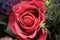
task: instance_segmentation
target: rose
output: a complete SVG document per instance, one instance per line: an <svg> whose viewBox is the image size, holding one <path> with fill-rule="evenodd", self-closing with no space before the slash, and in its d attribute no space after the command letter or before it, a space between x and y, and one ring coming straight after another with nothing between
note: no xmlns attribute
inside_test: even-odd
<svg viewBox="0 0 60 40"><path fill-rule="evenodd" d="M13 9L12 7L13 11L10 16L9 19L9 23L8 24L13 33L15 34L18 40L46 40L47 35L47 31L45 29L43 34L42 29L43 28L39 27L41 25L39 25L41 21L44 22L45 22L45 17L44 16L45 10L45 6L43 1L33 0L29 1L31 0L27 1L27 0L26 1L24 0L22 1L18 4L14 6L13 5Z"/></svg>

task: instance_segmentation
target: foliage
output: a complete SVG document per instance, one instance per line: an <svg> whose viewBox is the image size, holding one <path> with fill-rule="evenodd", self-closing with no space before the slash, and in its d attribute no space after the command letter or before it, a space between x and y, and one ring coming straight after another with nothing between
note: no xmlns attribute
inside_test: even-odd
<svg viewBox="0 0 60 40"><path fill-rule="evenodd" d="M60 5L59 0L55 1L57 0L51 0L51 1L47 8L46 17L46 22L47 24L46 25L49 32L49 36L48 36L47 40L60 40L60 30L59 32L60 28Z"/></svg>

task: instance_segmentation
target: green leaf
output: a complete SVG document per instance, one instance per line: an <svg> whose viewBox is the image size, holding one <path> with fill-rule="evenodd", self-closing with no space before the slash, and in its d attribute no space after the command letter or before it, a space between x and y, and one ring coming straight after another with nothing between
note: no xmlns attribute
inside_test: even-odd
<svg viewBox="0 0 60 40"><path fill-rule="evenodd" d="M3 15L0 15L0 28L1 30L5 30L7 26L8 17Z"/></svg>
<svg viewBox="0 0 60 40"><path fill-rule="evenodd" d="M3 0L0 0L0 4L2 1Z"/></svg>
<svg viewBox="0 0 60 40"><path fill-rule="evenodd" d="M8 26L7 25L7 29L3 30L11 36L11 37L15 38L15 36Z"/></svg>
<svg viewBox="0 0 60 40"><path fill-rule="evenodd" d="M47 28L49 32L48 31L49 35L47 39L48 40L60 40L60 35L59 37L60 33L60 30L59 32L60 28L60 3L56 2L58 3L55 2L59 0L52 0L49 4L46 10L47 10L46 15L46 24L48 27Z"/></svg>

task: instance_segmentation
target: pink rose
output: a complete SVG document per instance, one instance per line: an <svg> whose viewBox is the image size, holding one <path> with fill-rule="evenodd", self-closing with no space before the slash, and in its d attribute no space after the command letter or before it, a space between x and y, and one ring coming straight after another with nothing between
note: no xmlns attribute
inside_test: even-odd
<svg viewBox="0 0 60 40"><path fill-rule="evenodd" d="M13 6L12 10L13 8L13 11L10 16L9 19L9 23L8 24L13 33L15 34L18 40L46 40L47 35L47 31L45 30L44 29L44 34L41 29L42 29L39 24L40 24L41 20L43 22L45 22L45 18L44 14L46 10L45 9L45 5L43 0L28 0L30 1L26 0L21 0L20 3L16 4L18 5Z"/></svg>

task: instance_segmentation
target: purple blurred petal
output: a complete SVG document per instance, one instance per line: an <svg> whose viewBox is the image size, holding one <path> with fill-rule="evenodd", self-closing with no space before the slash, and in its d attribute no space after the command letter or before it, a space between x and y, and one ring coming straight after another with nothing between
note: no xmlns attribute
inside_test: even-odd
<svg viewBox="0 0 60 40"><path fill-rule="evenodd" d="M9 15L9 13L7 14L7 10L10 11L12 10L12 6L13 6L18 3L19 3L19 0L2 0L2 4L0 8L0 12L3 14L8 15Z"/></svg>

